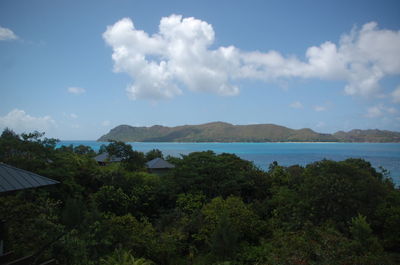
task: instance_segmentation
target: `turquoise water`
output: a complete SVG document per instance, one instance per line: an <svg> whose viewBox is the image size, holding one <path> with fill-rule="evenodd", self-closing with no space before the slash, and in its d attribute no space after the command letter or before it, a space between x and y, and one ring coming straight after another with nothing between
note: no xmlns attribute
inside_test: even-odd
<svg viewBox="0 0 400 265"><path fill-rule="evenodd" d="M159 149L166 155L178 156L181 154L186 154L197 151L211 150L217 153L233 153L244 159L252 161L258 166L263 169L267 169L271 162L276 161L281 165L287 166L296 164L305 165L309 163L323 159L329 159L338 161L350 158L362 158L370 162L376 168L382 167L390 171L391 176L396 184L400 186L400 143L168 143L144 143L134 142L128 144L132 144L134 150L145 152L155 148ZM92 141L61 141L58 146L71 144L75 146L80 144L89 146L97 151L101 145L107 143Z"/></svg>

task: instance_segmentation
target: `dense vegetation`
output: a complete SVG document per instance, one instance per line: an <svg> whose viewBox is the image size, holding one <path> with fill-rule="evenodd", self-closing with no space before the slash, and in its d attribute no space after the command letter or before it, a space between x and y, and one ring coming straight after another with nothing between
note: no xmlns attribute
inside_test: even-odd
<svg viewBox="0 0 400 265"><path fill-rule="evenodd" d="M283 167L273 162L266 172L232 154L216 154L210 151L192 153L181 158L169 157L165 158L176 166L169 174L161 176L146 173L145 161L162 155L157 149L145 154L133 151L130 145L115 141L100 149L123 157L123 162L99 167L93 159L95 153L87 146L66 146L55 149L56 140L43 138L39 133L17 135L9 130L5 130L0 137L0 161L60 181L58 185L6 194L0 194L0 218L6 220L7 230L6 247L21 256L34 253L50 242L41 254L40 259L55 257L60 264L100 264L109 265L158 264L162 265L197 264L247 264L251 265L276 264L400 264L400 192L385 174L377 171L365 160L351 159L339 162L325 160L302 166Z"/></svg>
<svg viewBox="0 0 400 265"><path fill-rule="evenodd" d="M334 134L323 134L315 132L310 129L304 129L296 130L285 127L272 124L236 125L220 122L214 122L200 125L189 125L173 127L168 127L156 125L151 127L134 127L126 125L121 125L114 128L108 133L99 138L98 141L107 141L112 140L128 142L400 142L400 132L396 132L377 130L354 130L347 132L340 131Z"/></svg>

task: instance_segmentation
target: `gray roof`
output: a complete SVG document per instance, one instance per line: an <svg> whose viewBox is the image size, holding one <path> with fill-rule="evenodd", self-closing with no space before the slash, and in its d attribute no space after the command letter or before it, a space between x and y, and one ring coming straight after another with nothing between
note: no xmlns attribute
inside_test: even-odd
<svg viewBox="0 0 400 265"><path fill-rule="evenodd" d="M32 188L49 185L58 184L59 182L39 175L34 173L17 168L0 162L0 192L4 192L25 189Z"/></svg>
<svg viewBox="0 0 400 265"><path fill-rule="evenodd" d="M172 168L176 167L172 164L166 161L161 158L156 158L146 163L147 167L150 169L162 169Z"/></svg>
<svg viewBox="0 0 400 265"><path fill-rule="evenodd" d="M118 162L122 161L122 158L115 156L110 156L107 152L103 152L105 153L102 153L98 155L94 158L97 162Z"/></svg>

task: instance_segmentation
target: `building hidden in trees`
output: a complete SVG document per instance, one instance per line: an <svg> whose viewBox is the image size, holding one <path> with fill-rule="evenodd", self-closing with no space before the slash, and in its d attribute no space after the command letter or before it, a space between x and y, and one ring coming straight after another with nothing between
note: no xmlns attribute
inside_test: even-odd
<svg viewBox="0 0 400 265"><path fill-rule="evenodd" d="M167 172L175 167L174 165L168 162L161 158L156 158L152 160L147 162L146 165L150 173L152 173L160 175L167 173Z"/></svg>

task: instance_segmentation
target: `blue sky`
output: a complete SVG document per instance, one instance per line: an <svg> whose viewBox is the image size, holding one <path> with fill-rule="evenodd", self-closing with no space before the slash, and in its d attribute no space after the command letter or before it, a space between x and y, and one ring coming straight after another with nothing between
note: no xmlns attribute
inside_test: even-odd
<svg viewBox="0 0 400 265"><path fill-rule="evenodd" d="M37 130L46 132L47 136L67 140L94 140L121 123L135 126L199 124L214 121L223 121L236 124L272 123L298 129L307 127L320 132L333 132L341 130L377 128L400 131L400 1L149 1L116 0L112 1L4 0L0 4L0 130L8 126L17 132Z"/></svg>

